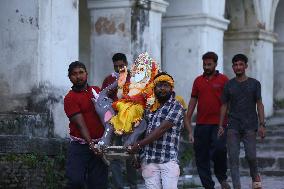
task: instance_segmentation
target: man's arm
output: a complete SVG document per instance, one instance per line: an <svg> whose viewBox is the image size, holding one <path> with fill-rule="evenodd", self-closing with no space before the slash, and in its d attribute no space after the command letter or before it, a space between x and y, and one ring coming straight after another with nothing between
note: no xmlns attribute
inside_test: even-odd
<svg viewBox="0 0 284 189"><path fill-rule="evenodd" d="M224 134L224 130L223 126L224 120L227 110L228 105L227 103L223 103L220 110L220 118L219 125L218 136L222 136Z"/></svg>
<svg viewBox="0 0 284 189"><path fill-rule="evenodd" d="M146 137L138 142L137 142L133 145L129 151L130 153L134 153L144 146L151 143L156 140L160 138L165 132L173 126L173 123L170 122L166 120L164 120L159 127L154 130Z"/></svg>
<svg viewBox="0 0 284 189"><path fill-rule="evenodd" d="M264 113L264 106L261 99L257 101L256 106L257 104L257 109L259 121L259 126L260 124L259 130L259 134L261 138L264 138L265 136L265 125L264 116L265 118Z"/></svg>
<svg viewBox="0 0 284 189"><path fill-rule="evenodd" d="M95 154L98 154L98 150L95 149L95 144L93 143L88 130L86 125L82 114L80 113L79 113L69 118L70 120L71 121L75 123L80 132L82 136L87 142L89 145L91 150L93 150Z"/></svg>
<svg viewBox="0 0 284 189"><path fill-rule="evenodd" d="M193 135L192 125L191 122L193 113L197 104L197 98L195 97L191 97L190 101L188 105L188 110L186 116L184 116L184 125L187 130L189 134L189 140L192 144L194 142Z"/></svg>

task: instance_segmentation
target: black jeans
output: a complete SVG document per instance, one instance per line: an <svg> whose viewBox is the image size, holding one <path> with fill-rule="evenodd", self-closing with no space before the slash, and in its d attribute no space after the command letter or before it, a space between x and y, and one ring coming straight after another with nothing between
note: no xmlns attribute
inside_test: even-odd
<svg viewBox="0 0 284 189"><path fill-rule="evenodd" d="M220 183L227 179L227 160L226 137L226 131L221 137L217 137L218 125L196 125L194 132L194 146L196 162L197 170L202 184L205 189L214 189L215 184L211 176L210 163L211 159L214 163L214 171L215 175Z"/></svg>
<svg viewBox="0 0 284 189"><path fill-rule="evenodd" d="M92 189L107 189L108 179L108 170L107 165L103 162L101 158L97 156L90 150L88 145L84 144L80 144L76 142L71 142L68 147L68 151L66 167L66 175L68 180L66 189L85 189L83 188Z"/></svg>

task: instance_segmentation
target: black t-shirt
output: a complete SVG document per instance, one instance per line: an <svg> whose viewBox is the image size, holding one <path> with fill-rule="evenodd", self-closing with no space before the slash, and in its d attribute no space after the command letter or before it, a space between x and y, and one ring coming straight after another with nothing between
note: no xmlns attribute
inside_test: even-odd
<svg viewBox="0 0 284 189"><path fill-rule="evenodd" d="M222 96L222 103L228 103L229 111L228 129L247 130L256 130L258 126L258 117L256 111L256 102L261 99L261 86L260 82L253 78L249 78L241 83L234 78L225 85Z"/></svg>

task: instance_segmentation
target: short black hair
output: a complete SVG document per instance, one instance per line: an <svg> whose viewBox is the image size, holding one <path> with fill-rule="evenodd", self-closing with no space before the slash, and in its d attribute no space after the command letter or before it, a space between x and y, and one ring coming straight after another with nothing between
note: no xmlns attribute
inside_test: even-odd
<svg viewBox="0 0 284 189"><path fill-rule="evenodd" d="M86 67L83 63L78 61L73 61L75 62L70 63L68 70L68 77L70 77L71 73L72 72L74 68L82 68L86 71L87 71L86 68Z"/></svg>
<svg viewBox="0 0 284 189"><path fill-rule="evenodd" d="M214 52L208 51L210 52L208 52L204 54L203 53L202 60L209 59L213 59L213 60L216 64L218 60L218 55Z"/></svg>
<svg viewBox="0 0 284 189"><path fill-rule="evenodd" d="M163 75L167 75L168 76L174 81L173 77L166 72L159 72L154 78L154 80L160 76Z"/></svg>
<svg viewBox="0 0 284 189"><path fill-rule="evenodd" d="M248 60L247 56L243 54L236 54L232 59L232 63L239 61L242 61L246 63L247 65Z"/></svg>
<svg viewBox="0 0 284 189"><path fill-rule="evenodd" d="M115 62L121 60L126 63L127 63L127 59L125 54L121 53L115 53L112 58L112 61Z"/></svg>

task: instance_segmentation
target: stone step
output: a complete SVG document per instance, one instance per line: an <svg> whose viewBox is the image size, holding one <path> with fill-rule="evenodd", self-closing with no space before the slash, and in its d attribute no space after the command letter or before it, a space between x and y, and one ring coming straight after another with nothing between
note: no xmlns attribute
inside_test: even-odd
<svg viewBox="0 0 284 189"><path fill-rule="evenodd" d="M0 131L1 135L22 135L32 137L54 137L54 131L53 124L50 117L48 113L1 113L0 116Z"/></svg>
<svg viewBox="0 0 284 189"><path fill-rule="evenodd" d="M11 153L21 154L22 153L36 153L46 155L55 155L59 153L59 152L66 151L67 141L66 139L52 138L30 137L26 136L14 135L0 135L0 154Z"/></svg>

